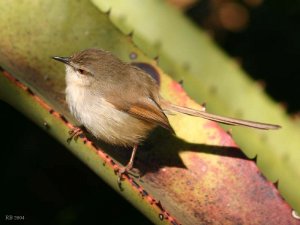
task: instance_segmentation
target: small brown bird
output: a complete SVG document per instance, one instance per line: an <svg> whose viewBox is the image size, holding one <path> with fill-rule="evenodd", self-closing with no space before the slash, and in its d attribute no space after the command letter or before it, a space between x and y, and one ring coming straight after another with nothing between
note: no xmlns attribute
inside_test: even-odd
<svg viewBox="0 0 300 225"><path fill-rule="evenodd" d="M230 125L238 125L266 130L281 128L277 125L242 120L220 116L201 111L172 104L161 97L159 93L159 88L155 80L148 74L142 70L128 63L122 61L109 52L98 49L88 49L77 53L69 57L54 57L52 58L66 64L66 98L70 111L79 122L91 133L96 137L112 145L127 146L133 147L132 155L128 164L119 172L120 176L125 172L132 168L134 159L138 144L145 139L151 130L158 126L165 128L173 132L173 130L164 111L174 111Z"/></svg>

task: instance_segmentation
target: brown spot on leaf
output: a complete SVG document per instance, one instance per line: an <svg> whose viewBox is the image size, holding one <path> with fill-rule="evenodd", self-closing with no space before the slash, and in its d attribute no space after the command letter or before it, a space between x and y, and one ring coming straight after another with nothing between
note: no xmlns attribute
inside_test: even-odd
<svg viewBox="0 0 300 225"><path fill-rule="evenodd" d="M164 215L163 214L159 214L159 216L160 220L164 220Z"/></svg>

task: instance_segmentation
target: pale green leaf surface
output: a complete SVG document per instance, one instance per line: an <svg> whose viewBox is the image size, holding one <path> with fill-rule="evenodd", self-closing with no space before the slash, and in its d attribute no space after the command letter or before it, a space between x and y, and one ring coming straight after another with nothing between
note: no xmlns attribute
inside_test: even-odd
<svg viewBox="0 0 300 225"><path fill-rule="evenodd" d="M69 127L60 119L41 106L38 101L27 92L9 83L7 79L1 76L0 81L0 97L24 113L42 127L45 121L51 128L46 131L54 136L83 161L105 181L128 200L156 224L165 224L170 223L170 218L174 217L184 224L210 223L223 224L241 223L245 224L251 218L252 224L298 224L296 220L291 217L291 209L281 198L277 192L275 187L263 178L252 161L246 160L240 153L230 136L214 123L201 119L181 115L169 116L170 121L176 132L176 137L163 130L158 130L149 138L150 144L145 144L146 149L139 151L135 166L144 172L140 188L147 191L150 195L144 197L132 182L125 180L122 184L124 190L120 191L117 185L117 178L110 163L102 164L109 159L102 155L106 153L124 164L128 158L125 151L117 151L118 149L101 144L101 156L89 145L84 145L83 140L67 145L66 140ZM156 70L161 81L161 91L163 96L175 103L197 108L201 108L187 96L179 84L168 77L156 66L155 62L145 56L139 49L134 46L130 37L124 35L115 28L108 18L108 14L103 14L87 1L37 1L33 2L28 0L23 2L1 1L0 27L2 34L0 38L0 65L27 85L56 111L66 116L68 115L64 99L64 66L50 59L53 55L67 56L79 50L91 47L103 48L111 51L124 60L129 61L132 51L137 55L136 61L149 63ZM159 215L162 211L148 196L154 196L172 216L167 219L160 220ZM182 66L175 62L173 74L178 72ZM158 49L161 44L155 41L155 48L148 45L149 49ZM194 82L196 90L202 90L200 83ZM147 41L140 35L139 40L147 45ZM185 66L185 72L182 68L182 74L189 74ZM107 10L109 5L107 1L103 3Z"/></svg>
<svg viewBox="0 0 300 225"><path fill-rule="evenodd" d="M277 103L273 102L255 82L248 78L246 74L235 61L226 56L213 42L207 35L189 21L179 12L172 8L163 1L155 0L131 0L127 1L115 0L106 1L106 9L101 6L102 0L91 0L102 11L109 9L109 15L112 22L122 31L126 34L133 33L133 41L147 54L152 57L159 56L159 65L176 80L184 79L184 87L189 94L200 103L205 101L208 105L208 111L234 117L280 124L283 128L278 131L267 132L241 128L232 128L233 137L249 158L257 157L257 164L267 178L273 182L278 181L280 191L293 207L300 210L300 170L299 165L300 159L299 142L300 129Z"/></svg>

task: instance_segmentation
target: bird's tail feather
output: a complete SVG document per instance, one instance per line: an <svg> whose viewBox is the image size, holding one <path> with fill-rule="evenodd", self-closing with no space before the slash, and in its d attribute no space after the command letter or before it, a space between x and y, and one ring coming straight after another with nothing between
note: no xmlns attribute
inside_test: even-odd
<svg viewBox="0 0 300 225"><path fill-rule="evenodd" d="M237 119L233 118L216 115L203 111L180 106L172 104L168 102L164 102L164 108L169 111L173 111L185 114L192 116L200 117L205 119L225 124L229 125L233 125L244 126L259 129L266 130L277 129L281 128L281 126L272 124L257 122L246 120Z"/></svg>

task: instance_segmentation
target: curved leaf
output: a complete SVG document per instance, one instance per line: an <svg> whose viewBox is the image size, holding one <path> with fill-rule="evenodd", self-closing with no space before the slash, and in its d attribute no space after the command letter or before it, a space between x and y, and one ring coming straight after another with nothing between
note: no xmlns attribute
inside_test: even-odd
<svg viewBox="0 0 300 225"><path fill-rule="evenodd" d="M280 192L294 208L300 211L300 170L299 165L300 159L299 142L300 128L284 111L280 106L272 101L263 91L260 86L247 77L236 62L224 54L212 41L207 35L197 28L179 12L167 5L165 1L146 0L142 1L134 0L125 1L111 0L107 1L99 0L91 0L102 12L108 12L112 22L125 34L133 33L133 42L151 57L159 56L159 65L176 80L183 80L186 91L200 103L204 101L208 103L208 111L234 117L279 124L284 128L279 131L273 132L267 132L235 127L231 129L234 138L245 154L250 158L256 158L259 167L267 178L273 182L277 182Z"/></svg>
<svg viewBox="0 0 300 225"><path fill-rule="evenodd" d="M48 58L54 55L68 55L78 50L90 47L99 47L112 51L121 58L128 61L135 57L136 63L141 62L159 77L162 95L173 102L196 108L201 108L188 97L179 84L168 77L156 66L155 62L148 58L132 44L130 38L121 34L110 22L107 14L102 14L86 1L55 1L36 1L34 5L27 2L1 2L0 27L2 34L0 38L0 65L30 87L32 92L5 72L5 76L0 76L0 97L24 113L42 127L46 122L49 126L48 132L60 141L111 186L139 209L156 224L197 224L201 223L210 224L246 224L250 222L254 224L298 224L291 216L291 209L281 198L274 186L263 178L253 162L245 159L229 135L214 123L202 119L178 115L168 117L177 134L176 137L161 129L156 130L138 153L136 164L143 174L141 181L126 178L122 183L123 190L119 189L114 171L118 166L111 156L121 162L126 162L130 153L124 149L120 150L102 143L97 143L102 149L95 149L92 143L85 138L81 139L76 143L66 144L67 132L72 125L66 122L62 114L70 119L64 100L64 68Z"/></svg>

